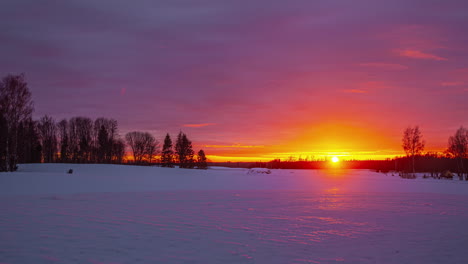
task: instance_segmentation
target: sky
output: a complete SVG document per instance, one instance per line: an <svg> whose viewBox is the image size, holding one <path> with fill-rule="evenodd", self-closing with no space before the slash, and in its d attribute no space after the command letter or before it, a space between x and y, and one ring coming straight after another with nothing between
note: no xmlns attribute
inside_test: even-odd
<svg viewBox="0 0 468 264"><path fill-rule="evenodd" d="M346 158L384 158L403 154L401 143L403 130L408 126L419 125L426 143L426 150L444 150L449 136L461 126L468 126L468 2L463 0L432 1L428 0L407 0L305 1L251 0L223 1L217 0L167 1L147 0L137 1L115 0L44 1L4 0L0 2L0 75L25 73L35 104L35 119L48 114L58 120L78 116L115 118L119 123L120 135L135 130L152 132L161 142L166 132L174 136L182 129L194 143L195 150L203 148L210 159L216 161L253 161L294 156L321 158L336 155Z"/></svg>

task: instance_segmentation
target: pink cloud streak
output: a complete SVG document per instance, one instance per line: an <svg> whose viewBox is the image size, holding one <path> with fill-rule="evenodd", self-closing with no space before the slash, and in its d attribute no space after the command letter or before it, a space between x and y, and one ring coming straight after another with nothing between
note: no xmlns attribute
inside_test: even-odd
<svg viewBox="0 0 468 264"><path fill-rule="evenodd" d="M203 123L199 124L185 124L182 126L186 127L197 128L202 127L215 125L215 123Z"/></svg>
<svg viewBox="0 0 468 264"><path fill-rule="evenodd" d="M398 50L397 52L400 56L417 59L427 59L441 61L447 61L448 59L433 54L427 53L417 50L412 50L408 49L406 50Z"/></svg>

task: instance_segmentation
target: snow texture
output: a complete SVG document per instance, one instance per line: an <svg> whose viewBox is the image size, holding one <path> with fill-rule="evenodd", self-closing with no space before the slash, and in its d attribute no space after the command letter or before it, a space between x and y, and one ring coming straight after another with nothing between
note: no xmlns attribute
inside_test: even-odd
<svg viewBox="0 0 468 264"><path fill-rule="evenodd" d="M468 241L468 186L466 182L449 180L417 179L412 180L361 170L336 170L324 171L302 170L270 170L270 174L250 172L246 169L214 168L207 170L194 170L148 167L105 165L35 164L20 166L20 171L15 173L0 173L0 263L253 263L468 263L468 252L466 248ZM67 174L68 169L73 169L74 174Z"/></svg>

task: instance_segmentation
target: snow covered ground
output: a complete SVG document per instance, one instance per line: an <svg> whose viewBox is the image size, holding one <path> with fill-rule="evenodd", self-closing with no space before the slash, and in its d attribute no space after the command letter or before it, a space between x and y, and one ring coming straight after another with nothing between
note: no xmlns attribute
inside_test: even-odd
<svg viewBox="0 0 468 264"><path fill-rule="evenodd" d="M468 183L459 181L424 179L407 180L394 176L359 170L334 170L324 171L302 170L271 170L271 174L254 172L244 169L215 168L208 170L196 170L110 165L35 164L21 165L18 173L0 173L0 263L238 263L468 263ZM74 174L66 173L72 167Z"/></svg>

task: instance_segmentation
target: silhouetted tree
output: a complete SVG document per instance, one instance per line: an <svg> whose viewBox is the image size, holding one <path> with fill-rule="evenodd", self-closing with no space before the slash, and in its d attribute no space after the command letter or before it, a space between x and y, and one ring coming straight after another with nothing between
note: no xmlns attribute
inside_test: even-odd
<svg viewBox="0 0 468 264"><path fill-rule="evenodd" d="M207 164L207 159L204 151L201 148L197 154L197 168L200 169L207 169L208 165Z"/></svg>
<svg viewBox="0 0 468 264"><path fill-rule="evenodd" d="M161 163L162 167L174 167L173 157L174 155L173 146L172 141L169 134L167 133L165 137L162 152L161 159Z"/></svg>
<svg viewBox="0 0 468 264"><path fill-rule="evenodd" d="M152 138L151 143L150 141L147 145L146 152L146 157L148 161L149 165L150 163L151 165L154 158L156 154L157 156L158 151L159 143L155 140L153 136L151 136Z"/></svg>
<svg viewBox="0 0 468 264"><path fill-rule="evenodd" d="M118 123L117 121L113 119L109 119L107 123L106 128L108 135L108 139L109 145L107 149L106 150L106 160L107 158L109 162L112 162L113 158L114 155L119 154L117 149L115 149L120 139L120 137L118 133Z"/></svg>
<svg viewBox="0 0 468 264"><path fill-rule="evenodd" d="M125 155L125 142L121 140L118 134L118 125L115 119L99 118L94 121L86 117L74 117L68 121L65 119L59 122L57 126L60 140L60 162L87 162L110 163L121 163Z"/></svg>
<svg viewBox="0 0 468 264"><path fill-rule="evenodd" d="M69 154L70 161L74 163L79 161L79 142L78 125L76 119L78 118L71 118L68 122L68 132Z"/></svg>
<svg viewBox="0 0 468 264"><path fill-rule="evenodd" d="M415 156L421 154L421 153L424 149L425 142L422 140L422 136L418 126L414 126L416 127L409 127L405 129L402 141L402 146L408 157L411 157L412 161L412 170L414 174L415 172Z"/></svg>
<svg viewBox="0 0 468 264"><path fill-rule="evenodd" d="M108 133L104 125L101 125L101 127L98 133L98 137L97 156L97 161L98 163L102 163L106 161L108 161L108 157L109 149L111 146L112 142L110 142Z"/></svg>
<svg viewBox="0 0 468 264"><path fill-rule="evenodd" d="M175 148L176 151L176 155L178 159L180 169L181 168L193 168L194 166L194 159L193 161L194 152L192 146L192 142L187 138L186 134L180 132L178 135Z"/></svg>
<svg viewBox="0 0 468 264"><path fill-rule="evenodd" d="M69 134L68 123L68 122L65 118L59 122L57 126L59 131L60 143L60 162L69 162L70 158Z"/></svg>
<svg viewBox="0 0 468 264"><path fill-rule="evenodd" d="M40 138L38 130L38 123L30 118L21 122L20 123L18 129L18 163L40 163L42 159L42 147L40 142Z"/></svg>
<svg viewBox="0 0 468 264"><path fill-rule="evenodd" d="M7 169L7 146L8 128L6 119L4 118L2 113L0 111L0 172L2 171L6 171Z"/></svg>
<svg viewBox="0 0 468 264"><path fill-rule="evenodd" d="M88 162L91 160L92 146L92 135L93 123L91 119L86 117L75 117L69 120L69 133L70 145L72 153L72 160L75 162Z"/></svg>
<svg viewBox="0 0 468 264"><path fill-rule="evenodd" d="M121 139L115 139L113 143L113 148L112 161L116 163L122 163L125 156L125 142Z"/></svg>
<svg viewBox="0 0 468 264"><path fill-rule="evenodd" d="M99 118L94 121L94 130L93 134L94 150L93 160L102 163L104 162L109 163L112 161L113 149L113 145L118 136L117 131L117 121L113 119Z"/></svg>
<svg viewBox="0 0 468 264"><path fill-rule="evenodd" d="M132 150L134 162L137 164L141 164L144 159L147 159L149 163L151 163L153 156L157 153L158 143L155 139L150 133L144 132L135 131L127 133L125 137L129 146Z"/></svg>
<svg viewBox="0 0 468 264"><path fill-rule="evenodd" d="M457 166L459 167L460 179L463 178L463 174L465 173L464 162L464 161L467 157L468 151L468 132L464 127L460 127L456 132L455 135L450 137L449 140L448 152L454 156L457 160ZM466 175L466 180L468 180L468 175Z"/></svg>
<svg viewBox="0 0 468 264"><path fill-rule="evenodd" d="M39 136L42 147L43 161L47 163L50 163L55 161L58 149L57 148L57 128L54 119L46 115L39 120L38 126Z"/></svg>
<svg viewBox="0 0 468 264"><path fill-rule="evenodd" d="M28 119L30 119L33 111L33 104L30 91L29 90L23 74L19 75L8 75L4 77L0 83L0 111L6 121L8 132L6 139L7 170L12 171L16 170L18 161L18 130L20 123Z"/></svg>
<svg viewBox="0 0 468 264"><path fill-rule="evenodd" d="M144 151L144 144L142 143L143 139L143 133L141 132L133 131L135 132L130 132L126 134L125 138L127 142L127 143L131 150L133 155L133 159L135 163L139 163L143 159Z"/></svg>

